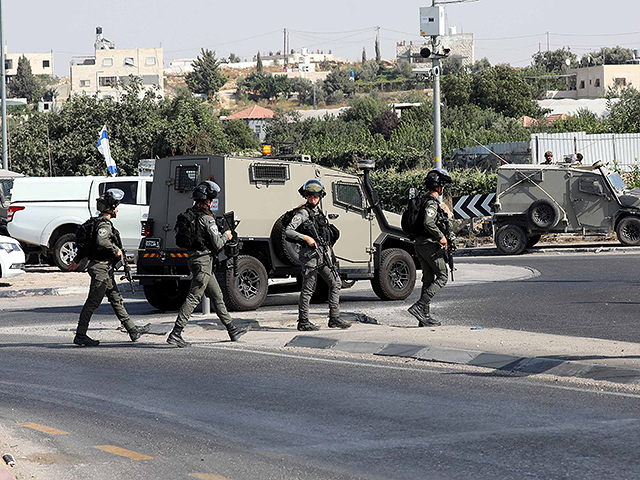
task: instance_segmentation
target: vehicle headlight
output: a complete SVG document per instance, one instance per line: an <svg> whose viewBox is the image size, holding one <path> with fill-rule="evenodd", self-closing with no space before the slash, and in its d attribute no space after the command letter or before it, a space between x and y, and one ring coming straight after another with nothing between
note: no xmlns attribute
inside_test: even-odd
<svg viewBox="0 0 640 480"><path fill-rule="evenodd" d="M5 242L0 242L0 248L4 250L9 253L13 251L20 251L21 249L20 245L15 243Z"/></svg>

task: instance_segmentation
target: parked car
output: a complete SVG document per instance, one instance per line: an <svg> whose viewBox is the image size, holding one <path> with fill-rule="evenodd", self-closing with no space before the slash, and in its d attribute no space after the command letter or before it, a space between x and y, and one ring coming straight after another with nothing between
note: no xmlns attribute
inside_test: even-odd
<svg viewBox="0 0 640 480"><path fill-rule="evenodd" d="M11 197L11 191L15 179L24 176L22 174L3 169L0 169L0 235L8 235L7 226L7 212L10 205Z"/></svg>
<svg viewBox="0 0 640 480"><path fill-rule="evenodd" d="M24 269L25 261L25 255L18 241L8 236L0 236L0 278L10 278L25 273Z"/></svg>
<svg viewBox="0 0 640 480"><path fill-rule="evenodd" d="M135 257L141 239L140 222L147 218L152 181L151 176L111 177L86 176L88 177L27 177L15 179L12 191L12 199L7 216L9 234L23 243L29 251L38 251L53 261L62 270L67 270L68 265L76 254L75 237L76 228L90 217L97 215L96 199L109 188L118 188L125 192L117 217L112 221L120 233L125 249Z"/></svg>
<svg viewBox="0 0 640 480"><path fill-rule="evenodd" d="M607 170L601 161L591 166L584 166L573 163L542 165L506 165L499 168L493 219L496 246L504 254L518 254L539 241L542 235L549 233L597 233L604 234L615 231L620 242L625 245L640 245L640 189L628 189L619 174Z"/></svg>

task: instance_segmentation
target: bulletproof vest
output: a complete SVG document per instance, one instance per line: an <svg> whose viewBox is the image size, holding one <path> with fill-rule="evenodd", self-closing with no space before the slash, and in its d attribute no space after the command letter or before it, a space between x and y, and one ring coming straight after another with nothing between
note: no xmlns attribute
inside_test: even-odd
<svg viewBox="0 0 640 480"><path fill-rule="evenodd" d="M436 225L445 236L445 237L449 237L450 233L450 225L449 218L445 211L442 208L438 207L437 214Z"/></svg>
<svg viewBox="0 0 640 480"><path fill-rule="evenodd" d="M307 209L310 218L299 226L297 230L298 232L311 237L317 242L321 241L327 243L331 243L331 232L329 228L329 222L322 212L318 211L314 211ZM314 226L317 231L317 235L313 227ZM319 234L321 238L317 238Z"/></svg>
<svg viewBox="0 0 640 480"><path fill-rule="evenodd" d="M92 260L109 260L113 259L113 253L109 250L97 244L97 238L99 230L104 224L109 223L112 227L112 235L110 239L118 248L122 248L121 245L122 245L119 234L109 219L101 215L97 218L93 232L92 242L93 248L89 257Z"/></svg>

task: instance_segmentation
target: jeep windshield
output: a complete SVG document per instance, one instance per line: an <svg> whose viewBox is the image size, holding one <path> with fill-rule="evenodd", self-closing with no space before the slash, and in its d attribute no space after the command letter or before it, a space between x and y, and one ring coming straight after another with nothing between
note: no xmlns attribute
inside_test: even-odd
<svg viewBox="0 0 640 480"><path fill-rule="evenodd" d="M621 177L618 173L612 173L607 175L607 177L613 188L617 191L623 191L626 189L626 185Z"/></svg>

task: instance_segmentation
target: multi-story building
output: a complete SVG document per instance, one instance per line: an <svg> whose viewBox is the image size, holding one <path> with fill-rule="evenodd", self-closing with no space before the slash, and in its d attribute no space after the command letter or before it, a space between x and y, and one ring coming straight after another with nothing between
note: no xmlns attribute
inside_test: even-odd
<svg viewBox="0 0 640 480"><path fill-rule="evenodd" d="M636 89L640 89L640 64L620 64L618 65L600 65L568 70L568 73L576 75L576 96L573 98L599 98L604 97L610 87L619 87L623 88L627 86L633 85Z"/></svg>
<svg viewBox="0 0 640 480"><path fill-rule="evenodd" d="M114 43L102 38L102 29L97 26L96 33L95 54L89 57L73 57L71 65L71 93L97 94L99 98L110 97L117 98L119 91L117 87L120 81L127 83L131 75L142 78L143 88L149 89L159 87L158 93L164 96L163 81L163 48L146 48L116 49Z"/></svg>
<svg viewBox="0 0 640 480"><path fill-rule="evenodd" d="M53 52L48 53L5 53L5 71L8 79L16 75L19 60L23 55L29 61L33 75L46 75L53 76Z"/></svg>

